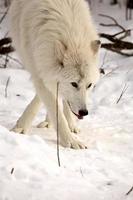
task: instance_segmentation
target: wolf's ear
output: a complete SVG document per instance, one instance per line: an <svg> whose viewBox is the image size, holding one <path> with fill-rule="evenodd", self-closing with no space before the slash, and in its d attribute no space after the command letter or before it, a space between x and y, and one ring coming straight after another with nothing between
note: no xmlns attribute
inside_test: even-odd
<svg viewBox="0 0 133 200"><path fill-rule="evenodd" d="M91 42L91 47L95 55L97 53L101 45L101 41L99 40L95 40Z"/></svg>
<svg viewBox="0 0 133 200"><path fill-rule="evenodd" d="M55 54L57 58L59 61L59 62L63 62L64 55L66 50L67 50L67 48L64 43L60 41L56 41L55 44Z"/></svg>

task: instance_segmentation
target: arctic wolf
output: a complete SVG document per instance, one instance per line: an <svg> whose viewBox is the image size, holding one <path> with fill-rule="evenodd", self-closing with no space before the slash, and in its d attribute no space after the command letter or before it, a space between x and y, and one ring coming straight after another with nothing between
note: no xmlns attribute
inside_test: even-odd
<svg viewBox="0 0 133 200"><path fill-rule="evenodd" d="M60 142L63 146L77 149L82 148L87 148L84 144L75 138L72 132L76 130L74 122L74 116L80 119L87 115L88 115L87 105L87 97L99 78L99 71L97 67L98 59L98 52L100 45L100 43L98 35L92 21L88 5L84 0L29 0L31 1L23 0L14 0L11 6L10 13L10 20L11 34L15 46L26 69L30 72L36 91L36 96L28 106L14 128L15 131L23 133L27 131L42 102L44 103L47 108L49 118L56 130L57 126L56 111L56 102L57 86L59 86L59 105L58 109L59 121L59 128Z"/></svg>

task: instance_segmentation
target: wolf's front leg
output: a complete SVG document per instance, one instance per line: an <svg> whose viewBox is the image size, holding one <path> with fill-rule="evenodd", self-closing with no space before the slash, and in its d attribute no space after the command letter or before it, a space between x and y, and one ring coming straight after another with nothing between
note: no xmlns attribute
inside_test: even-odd
<svg viewBox="0 0 133 200"><path fill-rule="evenodd" d="M36 95L34 98L26 108L22 115L18 120L15 126L12 130L12 131L24 134L25 133L28 131L31 125L34 118L39 110L40 106L41 106L41 102L38 96Z"/></svg>
<svg viewBox="0 0 133 200"><path fill-rule="evenodd" d="M78 127L76 125L76 120L74 115L70 109L70 108L67 102L65 101L63 101L63 107L65 116L68 123L68 125L71 131L75 133L79 133L80 131Z"/></svg>
<svg viewBox="0 0 133 200"><path fill-rule="evenodd" d="M48 87L45 87L43 81L39 79L39 80L34 81L37 92L37 93L40 97L46 106L47 108L48 113L52 123L57 131L57 116L56 99L56 93L57 89L56 84L55 82L51 87L49 91ZM70 129L69 129L67 121L61 108L59 104L58 107L58 128L60 139L60 143L65 147L70 147L76 149L81 149L86 148L86 146L76 139L71 133Z"/></svg>

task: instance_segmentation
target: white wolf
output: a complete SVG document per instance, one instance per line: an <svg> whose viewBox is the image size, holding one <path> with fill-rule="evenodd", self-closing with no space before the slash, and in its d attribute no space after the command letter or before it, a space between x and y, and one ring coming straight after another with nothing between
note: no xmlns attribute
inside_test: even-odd
<svg viewBox="0 0 133 200"><path fill-rule="evenodd" d="M37 94L18 121L14 129L16 131L25 133L29 127L41 104L42 101L47 108L48 115L56 130L56 97L57 85L59 84L59 118L59 128L60 142L63 146L77 149L82 148L86 148L86 146L74 137L74 133L70 132L75 130L74 115L80 119L81 118L88 114L87 105L87 98L88 94L94 86L99 78L99 71L97 67L98 59L98 50L100 46L99 38L91 18L89 8L85 0L29 0L31 1L23 0L13 0L10 10L10 20L11 34L15 46L25 67L31 74L36 91ZM63 109L61 101L63 102L64 110Z"/></svg>

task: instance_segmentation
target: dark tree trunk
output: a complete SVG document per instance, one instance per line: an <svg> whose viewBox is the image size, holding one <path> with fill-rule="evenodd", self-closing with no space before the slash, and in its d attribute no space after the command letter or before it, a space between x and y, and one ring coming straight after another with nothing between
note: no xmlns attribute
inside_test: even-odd
<svg viewBox="0 0 133 200"><path fill-rule="evenodd" d="M116 0L112 0L110 4L113 5L117 4L119 2Z"/></svg>
<svg viewBox="0 0 133 200"><path fill-rule="evenodd" d="M126 20L131 20L132 18L132 14L133 10L132 12L133 6L133 0L127 0L126 5Z"/></svg>
<svg viewBox="0 0 133 200"><path fill-rule="evenodd" d="M127 8L133 9L133 0L127 0Z"/></svg>

